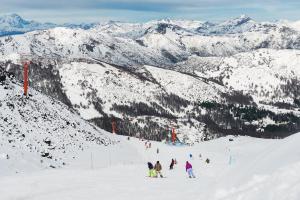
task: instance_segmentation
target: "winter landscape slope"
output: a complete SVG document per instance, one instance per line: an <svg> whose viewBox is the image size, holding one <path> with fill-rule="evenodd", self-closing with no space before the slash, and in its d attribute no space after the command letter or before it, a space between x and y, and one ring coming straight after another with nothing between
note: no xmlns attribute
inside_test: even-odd
<svg viewBox="0 0 300 200"><path fill-rule="evenodd" d="M275 22L257 22L246 16L217 23L183 20L162 20L139 23L106 22L97 24L89 29L60 27L13 36L1 37L0 42L1 65L3 69L15 74L18 80L22 82L22 71L18 60L19 54L30 54L33 61L30 71L30 83L32 87L63 102L80 113L83 118L89 120L101 128L111 132L111 120L117 120L119 134L145 137L149 139L163 140L168 138L168 129L175 125L181 139L191 143L228 134L237 134L273 138L277 137L281 138L300 131L299 109L300 105L300 96L298 87L299 43L300 33L296 22L281 21ZM140 119L132 122L131 118Z"/></svg>
<svg viewBox="0 0 300 200"><path fill-rule="evenodd" d="M299 55L299 28L297 22L257 22L246 16L219 23L170 19L140 23L109 22L94 24L87 28L73 25L50 29L42 24L35 25L16 16L8 16L0 22L0 28L11 31L8 36L0 37L0 200L21 199L39 200L66 199L150 199L277 200L298 200L300 196L300 152L299 148L300 132ZM23 74L20 59L21 54L30 54L29 81L29 97L24 97L22 88ZM164 178L148 178L147 161L155 163L158 159L162 165ZM196 178L190 180L185 171L185 163L188 159L192 163ZM175 128L179 141L176 146L169 144L171 128ZM117 133L128 137L109 134L112 130L112 122L116 122ZM172 171L168 169L172 157L179 162ZM151 148L145 148L146 139L162 141L158 142L151 141ZM285 139L262 139L234 135L246 135L258 137ZM15 30L30 33L13 35Z"/></svg>
<svg viewBox="0 0 300 200"><path fill-rule="evenodd" d="M232 88L233 90L242 91L251 95L255 100L255 102L263 102L267 104L270 103L283 102L291 104L294 104L294 100L298 98L298 87L300 55L300 51L298 50L287 49L283 50L265 49L261 49L250 52L240 53L230 57L214 58L210 57L206 58L198 57L192 57L188 60L178 64L178 68L184 68L189 72L193 72L202 77L219 81L228 88Z"/></svg>
<svg viewBox="0 0 300 200"><path fill-rule="evenodd" d="M29 98L24 97L22 88L12 80L7 80L0 83L0 117L1 121L0 126L1 137L0 142L0 151L1 157L0 161L1 175L5 175L38 170L48 168L60 168L64 166L75 165L81 159L86 159L86 155L90 155L90 150L107 152L108 146L118 144L118 140L110 134L90 124L76 114L75 110L70 110L67 106L56 100L48 97L32 89Z"/></svg>
<svg viewBox="0 0 300 200"><path fill-rule="evenodd" d="M207 199L223 200L227 199L260 200L296 200L300 198L299 188L300 154L298 146L299 142L299 133L282 140L269 140L246 137L234 137L232 142L228 141L233 137L226 137L198 144L192 147L178 147L152 142L152 149L145 149L144 143L132 137L129 141L123 137L118 138L125 149L132 148L139 154L139 162L133 162L132 157L123 153L122 157L112 152L111 156L116 159L121 158L127 160L127 164L111 165L105 168L100 168L96 165L91 169L64 169L46 170L28 174L21 174L8 177L2 177L0 181L0 190L2 194L1 199L37 199L41 200L60 199L94 199L100 197L106 199ZM156 160L161 161L163 168L163 175L167 178L148 178L146 161L156 162ZM192 163L196 178L192 180L188 178L184 167L186 159ZM172 157L177 159L178 163L173 170L168 170L169 162ZM205 163L206 158L210 158L210 164ZM189 159L190 152L194 158ZM159 148L159 154L155 151Z"/></svg>

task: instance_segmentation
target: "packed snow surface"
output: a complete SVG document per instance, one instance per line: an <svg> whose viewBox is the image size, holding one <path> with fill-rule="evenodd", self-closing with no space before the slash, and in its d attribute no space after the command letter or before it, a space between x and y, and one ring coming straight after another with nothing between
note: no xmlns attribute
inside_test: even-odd
<svg viewBox="0 0 300 200"><path fill-rule="evenodd" d="M300 139L300 134L296 134L288 138L281 140L269 140L246 137L225 137L192 146L173 146L162 143L153 142L150 149L145 149L145 142L132 138L128 141L126 137L120 137L120 143L110 147L101 147L103 151L90 151L94 158L98 158L99 163L95 163L91 158L81 163L81 167L76 168L71 165L67 168L47 170L1 177L0 182L1 200L12 199L49 200L57 199L66 200L118 199L122 200L131 199L213 199L218 200L222 199L239 200L298 200L300 196L300 150L298 146ZM162 164L164 178L147 178L147 161L156 162L158 159ZM185 163L188 159L192 163L196 179L188 179L185 169ZM178 163L173 170L168 170L171 158L176 158ZM206 158L210 158L210 164L205 163ZM105 155L109 154L109 160Z"/></svg>

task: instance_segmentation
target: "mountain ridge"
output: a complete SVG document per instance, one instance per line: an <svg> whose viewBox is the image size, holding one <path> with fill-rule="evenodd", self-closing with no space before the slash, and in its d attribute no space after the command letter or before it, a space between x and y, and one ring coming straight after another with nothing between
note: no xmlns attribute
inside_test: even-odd
<svg viewBox="0 0 300 200"><path fill-rule="evenodd" d="M88 29L89 29L93 27L97 25L94 23L86 23L74 24L70 23L58 24L46 22L47 23L42 23L32 20L26 20L19 15L14 13L12 14L7 14L0 17L0 37L3 36L14 35L19 34L23 34L27 32L35 31L40 30L45 30L57 27L67 27L75 29L75 28Z"/></svg>
<svg viewBox="0 0 300 200"><path fill-rule="evenodd" d="M22 81L22 73L19 61L20 54L30 54L32 58L31 81L32 86L46 94L58 99L77 111L87 120L106 130L111 131L111 121L116 120L121 134L157 140L168 139L168 131L173 123L178 129L178 137L187 143L191 143L230 134L248 135L259 137L284 137L299 131L300 125L299 116L300 94L297 86L300 78L297 66L300 62L296 54L300 49L300 32L287 22L266 23L262 22L255 22L245 15L226 22L214 24L202 23L208 28L202 33L187 21L185 27L178 25L184 21L163 20L143 23L128 23L112 22L99 24L88 30L61 27L45 30L35 31L21 35L0 37L0 59L2 68L16 75L17 79ZM130 118L136 118L135 122L131 122Z"/></svg>

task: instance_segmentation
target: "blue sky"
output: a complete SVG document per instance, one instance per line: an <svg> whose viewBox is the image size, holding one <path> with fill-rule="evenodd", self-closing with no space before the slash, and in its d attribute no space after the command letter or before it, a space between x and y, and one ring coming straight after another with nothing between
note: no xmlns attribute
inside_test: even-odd
<svg viewBox="0 0 300 200"><path fill-rule="evenodd" d="M218 21L229 18L236 17L242 14L246 14L256 20L261 21L272 21L280 19L296 20L300 20L300 0L240 0L0 0L0 14L12 13L16 13L28 19L32 19L43 22L49 21L58 23L69 22L87 22L113 20L140 22L156 19L166 18L183 19L189 19L214 21Z"/></svg>

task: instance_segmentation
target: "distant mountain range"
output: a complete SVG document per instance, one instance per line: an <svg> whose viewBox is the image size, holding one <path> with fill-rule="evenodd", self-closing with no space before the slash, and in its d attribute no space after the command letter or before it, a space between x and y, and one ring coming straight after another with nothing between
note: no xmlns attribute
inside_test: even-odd
<svg viewBox="0 0 300 200"><path fill-rule="evenodd" d="M276 22L258 22L245 15L219 23L185 20L174 20L168 19L139 23L110 22L81 25L65 25L65 27L57 27L53 23L48 25L25 21L16 15L7 16L4 24L14 25L14 31L23 29L32 30L34 26L43 29L20 35L11 35L0 38L0 66L7 71L15 74L18 80L22 81L22 71L18 59L20 54L31 54L33 62L30 74L30 85L43 93L58 99L77 111L85 119L110 132L113 118L118 123L118 134L138 136L158 140L167 139L169 127L176 127L180 140L189 143L228 134L250 135L260 137L283 137L300 131L300 31L299 22L280 21Z"/></svg>
<svg viewBox="0 0 300 200"><path fill-rule="evenodd" d="M241 15L240 17L219 23L214 23L205 21L187 20L177 20L165 19L156 21L152 21L147 23L137 23L133 24L129 23L115 21L75 24L77 23L66 23L62 24L48 23L41 23L36 21L30 20L26 20L17 14L8 14L0 17L0 36L12 35L21 34L32 31L39 30L44 30L53 28L58 27L65 27L69 28L74 29L78 28L86 30L99 26L108 32L112 33L116 30L119 34L123 33L132 34L132 36L139 36L139 32L146 27L151 24L155 23L164 24L168 24L176 27L180 29L182 28L189 32L189 31L196 32L200 34L214 35L221 34L230 34L239 33L256 29L261 28L264 26L272 26L279 23L283 24L287 24L295 29L300 30L300 21L297 22L281 21L277 23L260 23L260 25L249 17L245 15ZM168 27L163 28L163 26L157 27L157 31L164 31L162 30Z"/></svg>
<svg viewBox="0 0 300 200"><path fill-rule="evenodd" d="M62 27L77 28L88 29L96 25L92 23L82 24L70 24L68 23L64 24L44 23L40 23L35 21L22 19L22 17L16 14L8 14L10 15L5 15L1 17L0 18L0 36L4 36L11 35L21 34L32 31L39 30L43 30L52 28L57 27Z"/></svg>

